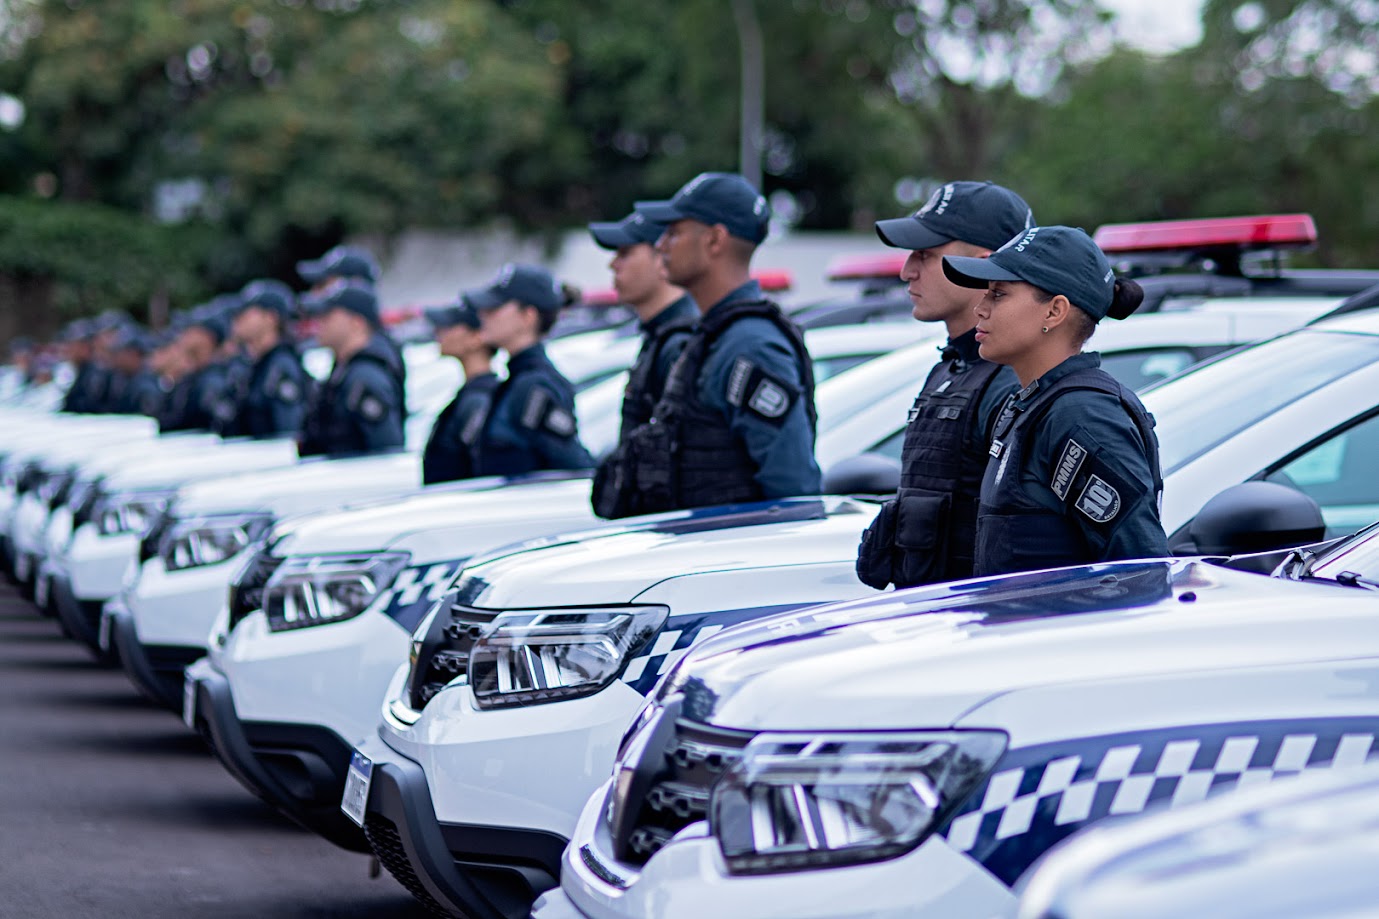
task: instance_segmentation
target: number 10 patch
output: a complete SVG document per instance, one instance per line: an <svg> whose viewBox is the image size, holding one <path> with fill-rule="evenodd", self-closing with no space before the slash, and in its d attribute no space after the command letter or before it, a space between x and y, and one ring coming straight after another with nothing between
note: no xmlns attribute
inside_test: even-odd
<svg viewBox="0 0 1379 919"><path fill-rule="evenodd" d="M1076 508L1096 523L1107 523L1116 517L1121 506L1121 497L1116 489L1098 475L1092 475L1077 501Z"/></svg>

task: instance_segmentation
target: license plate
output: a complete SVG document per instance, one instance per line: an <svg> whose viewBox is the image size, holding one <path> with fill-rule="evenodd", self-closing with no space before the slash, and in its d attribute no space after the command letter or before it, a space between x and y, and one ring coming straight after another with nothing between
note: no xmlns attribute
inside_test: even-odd
<svg viewBox="0 0 1379 919"><path fill-rule="evenodd" d="M46 575L41 573L36 577L35 588L35 604L41 609L46 609L49 603L50 591L50 578Z"/></svg>
<svg viewBox="0 0 1379 919"><path fill-rule="evenodd" d="M341 806L342 811L355 823L363 828L371 780L372 762L360 752L354 750L349 766Z"/></svg>
<svg viewBox="0 0 1379 919"><path fill-rule="evenodd" d="M28 581L32 572L32 559L27 553L19 552L16 556L14 564L16 577L19 581L24 582Z"/></svg>
<svg viewBox="0 0 1379 919"><path fill-rule="evenodd" d="M98 644L102 652L110 653L112 649L112 637L113 617L109 611L103 609L101 615L98 630Z"/></svg>
<svg viewBox="0 0 1379 919"><path fill-rule="evenodd" d="M183 720L188 727L195 730L196 722L197 680L187 676L184 680L182 714Z"/></svg>

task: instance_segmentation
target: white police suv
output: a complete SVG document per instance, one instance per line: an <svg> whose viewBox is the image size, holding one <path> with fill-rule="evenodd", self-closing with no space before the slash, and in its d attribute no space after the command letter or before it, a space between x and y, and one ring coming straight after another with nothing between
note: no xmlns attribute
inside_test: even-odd
<svg viewBox="0 0 1379 919"><path fill-rule="evenodd" d="M617 764L587 804L562 859L562 886L536 905L537 919L712 915L727 917L931 916L958 919L1014 915L1016 885L1035 861L1062 837L1104 818L1199 801L1218 790L1364 762L1379 753L1379 595L1379 530L1370 529L1321 553L1295 552L1274 578L1201 559L1123 562L975 580L773 617L711 639L689 653L658 687L620 744Z"/></svg>

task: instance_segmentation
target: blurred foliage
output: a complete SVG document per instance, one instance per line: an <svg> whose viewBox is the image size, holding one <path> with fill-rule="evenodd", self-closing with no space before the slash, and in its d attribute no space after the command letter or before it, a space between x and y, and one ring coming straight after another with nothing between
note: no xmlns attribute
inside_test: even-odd
<svg viewBox="0 0 1379 919"><path fill-rule="evenodd" d="M408 227L473 227L495 222L543 232L625 213L635 199L666 195L698 170L736 167L740 53L728 0L570 2L566 0L0 0L0 93L24 103L22 126L0 130L0 194L106 206L125 214L128 245L105 288L123 306L168 292L176 301L268 273L296 283L292 265L351 235L387 238ZM1094 226L1105 221L1290 210L1311 210L1321 226L1323 264L1368 262L1379 239L1379 124L1379 6L1365 0L1205 0L1202 43L1172 56L1151 56L1115 46L1109 15L1096 0L756 0L766 53L765 186L804 228L859 228L917 205L935 184L955 178L990 178L1019 188L1043 220ZM35 249L39 240L67 238L39 223L20 246L0 256L0 270L48 280L26 287L65 309L95 307L86 260ZM50 220L87 240L100 237L110 211L63 207ZM153 253L166 225L178 227L172 252Z"/></svg>

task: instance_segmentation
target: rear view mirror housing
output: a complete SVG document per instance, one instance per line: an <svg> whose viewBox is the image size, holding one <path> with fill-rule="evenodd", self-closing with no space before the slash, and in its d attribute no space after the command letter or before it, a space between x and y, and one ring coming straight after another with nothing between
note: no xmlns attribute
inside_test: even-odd
<svg viewBox="0 0 1379 919"><path fill-rule="evenodd" d="M889 496L897 493L900 482L900 465L889 457L867 453L842 460L829 469L823 477L823 490L825 494L846 495L868 495Z"/></svg>
<svg viewBox="0 0 1379 919"><path fill-rule="evenodd" d="M1295 489L1271 482L1251 481L1230 487L1210 499L1192 521L1176 534L1169 546L1174 555L1237 555L1267 552L1320 542L1325 538L1325 524L1319 505L1310 497Z"/></svg>

